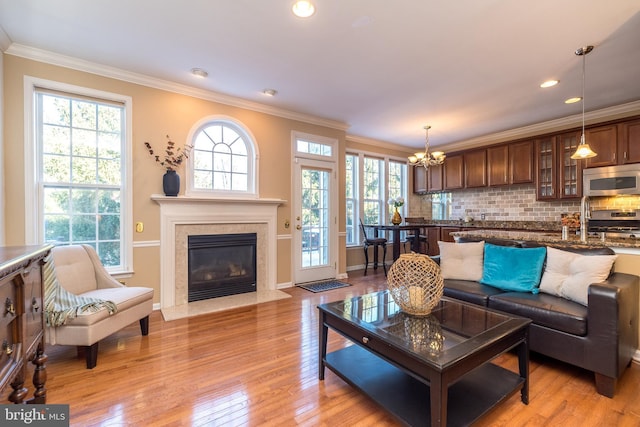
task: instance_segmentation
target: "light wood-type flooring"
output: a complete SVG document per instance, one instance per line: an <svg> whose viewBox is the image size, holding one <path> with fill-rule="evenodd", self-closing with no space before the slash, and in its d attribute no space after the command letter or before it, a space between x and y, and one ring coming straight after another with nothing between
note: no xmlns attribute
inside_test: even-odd
<svg viewBox="0 0 640 427"><path fill-rule="evenodd" d="M87 370L73 347L48 346L48 403L69 403L72 426L363 426L393 426L400 425L390 415L328 370L324 381L318 381L318 304L385 289L385 278L380 268L376 273L350 272L348 280L353 286L315 294L299 288L287 289L293 298L223 312L167 322L156 311L151 316L149 337L141 337L137 323L102 341L96 369ZM476 426L640 426L640 365L633 363L619 383L616 398L610 399L596 394L592 373L532 353L530 371L531 377L529 406L521 403L518 393L484 416ZM330 330L329 335L329 351L345 346L346 340ZM516 371L515 356L506 353L494 362Z"/></svg>

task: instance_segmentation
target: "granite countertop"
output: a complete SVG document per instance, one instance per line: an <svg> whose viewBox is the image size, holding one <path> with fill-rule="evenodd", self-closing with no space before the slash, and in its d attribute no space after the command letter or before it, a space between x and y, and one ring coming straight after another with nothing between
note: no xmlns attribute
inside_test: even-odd
<svg viewBox="0 0 640 427"><path fill-rule="evenodd" d="M514 229L521 230L544 231L555 231L560 232L562 227L561 222L537 221L475 221L465 222L461 220L427 220L424 224L434 226L442 226L487 229Z"/></svg>
<svg viewBox="0 0 640 427"><path fill-rule="evenodd" d="M568 240L562 240L560 232L545 232L523 231L495 230L477 229L479 230L473 230L454 232L450 233L455 237L469 236L489 239L492 238L514 240L526 240L550 243L559 246L577 246L600 247L623 248L640 248L640 239L607 238L603 241L598 237L588 237L587 242L581 242L579 235L570 234Z"/></svg>

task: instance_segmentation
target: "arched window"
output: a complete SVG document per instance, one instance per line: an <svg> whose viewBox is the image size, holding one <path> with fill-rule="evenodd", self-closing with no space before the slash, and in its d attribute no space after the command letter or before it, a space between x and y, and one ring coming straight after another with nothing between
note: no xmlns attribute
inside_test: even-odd
<svg viewBox="0 0 640 427"><path fill-rule="evenodd" d="M228 118L209 118L202 121L195 128L191 141L193 147L190 159L190 183L189 187L190 193L215 193L228 196L241 195L257 195L256 175L257 151L254 141L249 132L240 124Z"/></svg>

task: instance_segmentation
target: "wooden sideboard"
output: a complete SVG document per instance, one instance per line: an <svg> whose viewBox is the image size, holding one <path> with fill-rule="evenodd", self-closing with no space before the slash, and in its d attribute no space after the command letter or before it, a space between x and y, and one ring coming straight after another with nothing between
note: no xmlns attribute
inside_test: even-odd
<svg viewBox="0 0 640 427"><path fill-rule="evenodd" d="M47 375L45 365L47 358L44 352L44 288L42 270L45 258L50 252L52 245L0 247L0 396L5 400L7 385L12 386L7 399L12 403L46 403L46 391L45 384ZM24 400L29 392L25 385L28 363L34 364L33 383L34 389L32 398Z"/></svg>

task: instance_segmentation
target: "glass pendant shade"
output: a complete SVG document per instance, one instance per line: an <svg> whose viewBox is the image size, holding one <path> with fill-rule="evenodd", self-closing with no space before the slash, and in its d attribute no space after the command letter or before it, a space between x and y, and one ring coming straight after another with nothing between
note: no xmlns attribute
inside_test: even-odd
<svg viewBox="0 0 640 427"><path fill-rule="evenodd" d="M591 158L597 156L597 152L596 154L585 141L584 133L581 135L581 141L576 150L571 156L571 159L582 159Z"/></svg>

